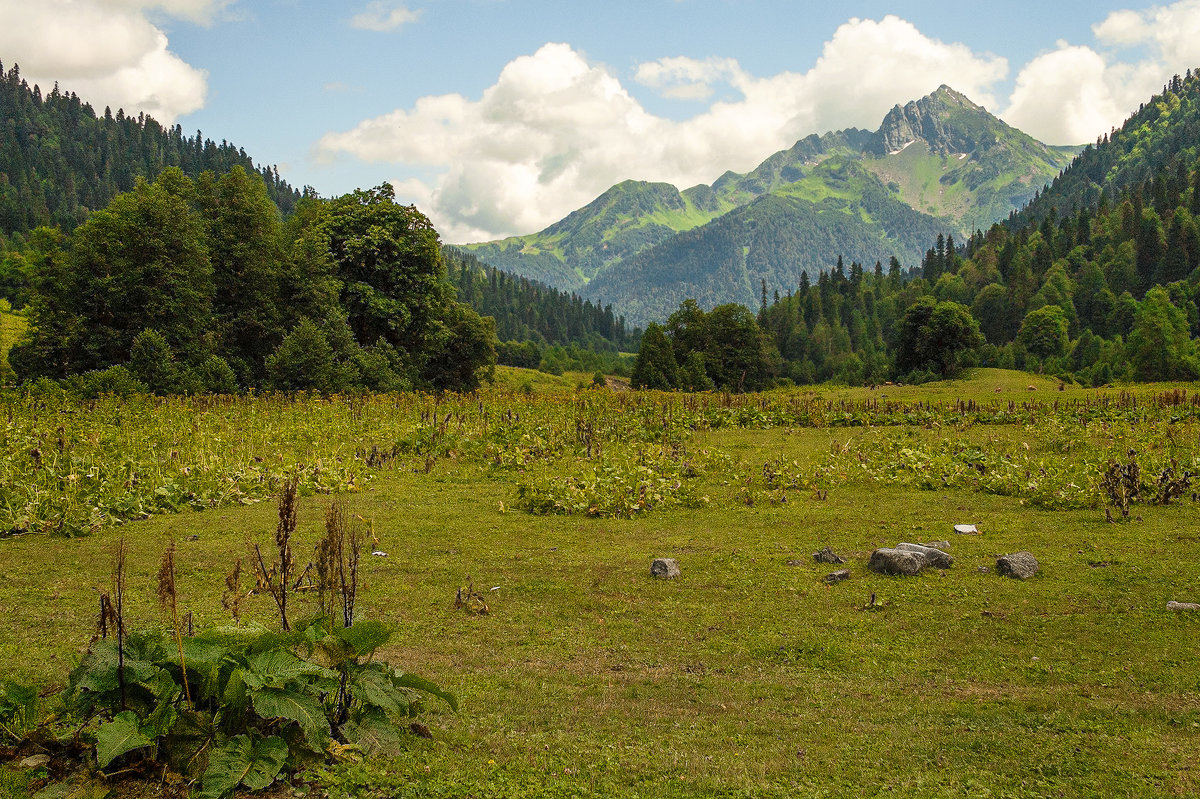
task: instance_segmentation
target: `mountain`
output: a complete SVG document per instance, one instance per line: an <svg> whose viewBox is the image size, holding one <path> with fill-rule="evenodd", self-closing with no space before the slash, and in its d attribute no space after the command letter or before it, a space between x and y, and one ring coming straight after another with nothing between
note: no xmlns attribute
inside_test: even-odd
<svg viewBox="0 0 1200 799"><path fill-rule="evenodd" d="M785 291L795 286L801 271L811 275L830 266L830 254L867 262L892 258L915 264L938 233L951 232L965 239L972 231L1007 217L1066 165L1079 148L1048 147L1009 126L949 87L943 86L929 96L890 111L877 131L851 129L806 137L745 174L728 172L712 183L681 191L669 184L626 181L539 233L467 246L478 258L494 266L612 303L634 323L644 324L690 295L709 304L733 301L755 304L764 280L769 290Z"/></svg>
<svg viewBox="0 0 1200 799"><path fill-rule="evenodd" d="M22 79L18 65L5 72L0 66L0 235L24 234L40 225L58 226L68 231L81 224L92 210L105 207L118 193L131 190L138 177L153 181L166 167L180 167L191 178L207 170L222 175L238 164L249 172L258 172L264 180L270 198L286 215L301 195L283 180L273 167L257 167L244 150L224 141L217 143L199 133L187 137L180 126L163 127L151 117L140 114L135 118L106 108L101 116L73 92L61 92L57 84L48 93Z"/></svg>

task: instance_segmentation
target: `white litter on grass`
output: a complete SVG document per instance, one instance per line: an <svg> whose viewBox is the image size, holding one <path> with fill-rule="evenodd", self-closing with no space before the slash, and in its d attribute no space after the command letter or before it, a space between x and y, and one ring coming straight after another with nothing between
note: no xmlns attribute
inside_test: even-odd
<svg viewBox="0 0 1200 799"><path fill-rule="evenodd" d="M380 550L373 550L371 554L378 557L387 557L389 554Z"/></svg>
<svg viewBox="0 0 1200 799"><path fill-rule="evenodd" d="M490 591L496 591L500 590L500 586L495 586L491 588Z"/></svg>

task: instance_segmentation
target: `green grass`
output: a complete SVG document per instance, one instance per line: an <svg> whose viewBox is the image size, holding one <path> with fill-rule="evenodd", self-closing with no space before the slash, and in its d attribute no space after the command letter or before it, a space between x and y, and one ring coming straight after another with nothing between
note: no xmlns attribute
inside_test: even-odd
<svg viewBox="0 0 1200 799"><path fill-rule="evenodd" d="M18 341L23 334L26 327L26 317L22 314L12 312L6 300L0 300L0 352L0 373L2 373L8 365L7 355L12 346Z"/></svg>
<svg viewBox="0 0 1200 799"><path fill-rule="evenodd" d="M1200 724L1200 616L1166 612L1166 600L1199 598L1200 507L1137 507L1143 521L1108 525L1097 510L1049 512L1023 507L1018 500L964 491L923 491L854 479L834 485L825 501L798 490L784 503L680 509L629 520L533 516L513 510L514 477L486 471L469 460L447 459L426 475L404 468L379 474L369 491L351 498L352 510L370 519L387 556L368 559L359 612L396 626L386 657L457 692L463 711L429 715L434 740L416 739L395 759L329 769L315 776L321 793L358 796L1106 796L1195 795ZM223 623L222 576L251 539L266 543L275 527L275 509L267 504L155 518L75 540L34 536L0 539L0 662L7 677L57 685L90 634L97 591L108 586L109 552L120 534L130 543L130 610L135 626L163 623L152 594L158 559L168 540L178 540L181 600L200 625ZM777 429L699 431L690 445L722 451L750 473L767 458L785 457L809 468L862 429ZM830 391L824 397L1046 399L1055 382L984 369L968 380L932 386ZM948 539L955 566L910 579L878 577L864 568L871 549L891 543ZM1034 552L1043 570L1026 583L979 570L1016 549ZM301 502L298 559L303 563L318 537L329 497L312 496ZM851 580L828 587L810 554L827 545L848 558ZM491 614L473 617L453 608L454 592L469 576L490 601ZM664 583L649 578L651 557L677 557L682 579ZM1044 447L1032 430L1012 425L985 431ZM976 522L983 535L954 536L956 522ZM729 473L701 477L717 497ZM254 599L253 616L270 624L268 601ZM918 436L954 435L930 428Z"/></svg>

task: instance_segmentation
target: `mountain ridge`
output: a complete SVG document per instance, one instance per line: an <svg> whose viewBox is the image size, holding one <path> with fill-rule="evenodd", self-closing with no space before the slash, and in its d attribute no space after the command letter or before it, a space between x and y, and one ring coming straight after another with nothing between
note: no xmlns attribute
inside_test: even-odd
<svg viewBox="0 0 1200 799"><path fill-rule="evenodd" d="M700 184L681 191L671 184L628 180L613 186L595 200L538 233L462 247L493 266L612 302L638 325L650 320L634 309L663 305L638 294L631 272L646 275L669 249L690 263L705 265L702 255L685 254L670 240L705 226L770 194L801 201L772 206L772 225L797 225L798 235L779 237L783 250L761 256L777 265L757 275L770 289L787 290L798 268L812 275L824 267L830 251L792 252L796 241L828 242L828 236L812 227L826 220L857 242L844 256L886 261L893 257L911 265L921 259L925 246L942 231L962 237L1005 218L1057 174L1081 148L1047 146L1003 122L946 84L923 98L891 108L876 131L851 128L806 136L785 150L774 153L746 174L726 172L709 185ZM740 278L725 292L713 293L713 300L744 301ZM713 238L695 234L683 240L697 245L732 235L725 226ZM858 219L853 224L824 214L832 207ZM884 195L910 208L904 213ZM668 293L687 293L683 283Z"/></svg>

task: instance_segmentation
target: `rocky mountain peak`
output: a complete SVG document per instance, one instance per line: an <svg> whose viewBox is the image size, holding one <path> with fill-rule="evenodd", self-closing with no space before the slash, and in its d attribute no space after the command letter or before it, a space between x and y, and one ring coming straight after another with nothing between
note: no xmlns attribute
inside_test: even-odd
<svg viewBox="0 0 1200 799"><path fill-rule="evenodd" d="M977 144L976 137L980 128L979 122L986 123L994 119L984 108L976 104L964 95L944 84L931 94L902 106L898 104L889 111L879 129L874 149L877 155L894 154L916 141L924 141L932 152L953 153L971 152ZM974 124L962 124L964 117L970 118Z"/></svg>

